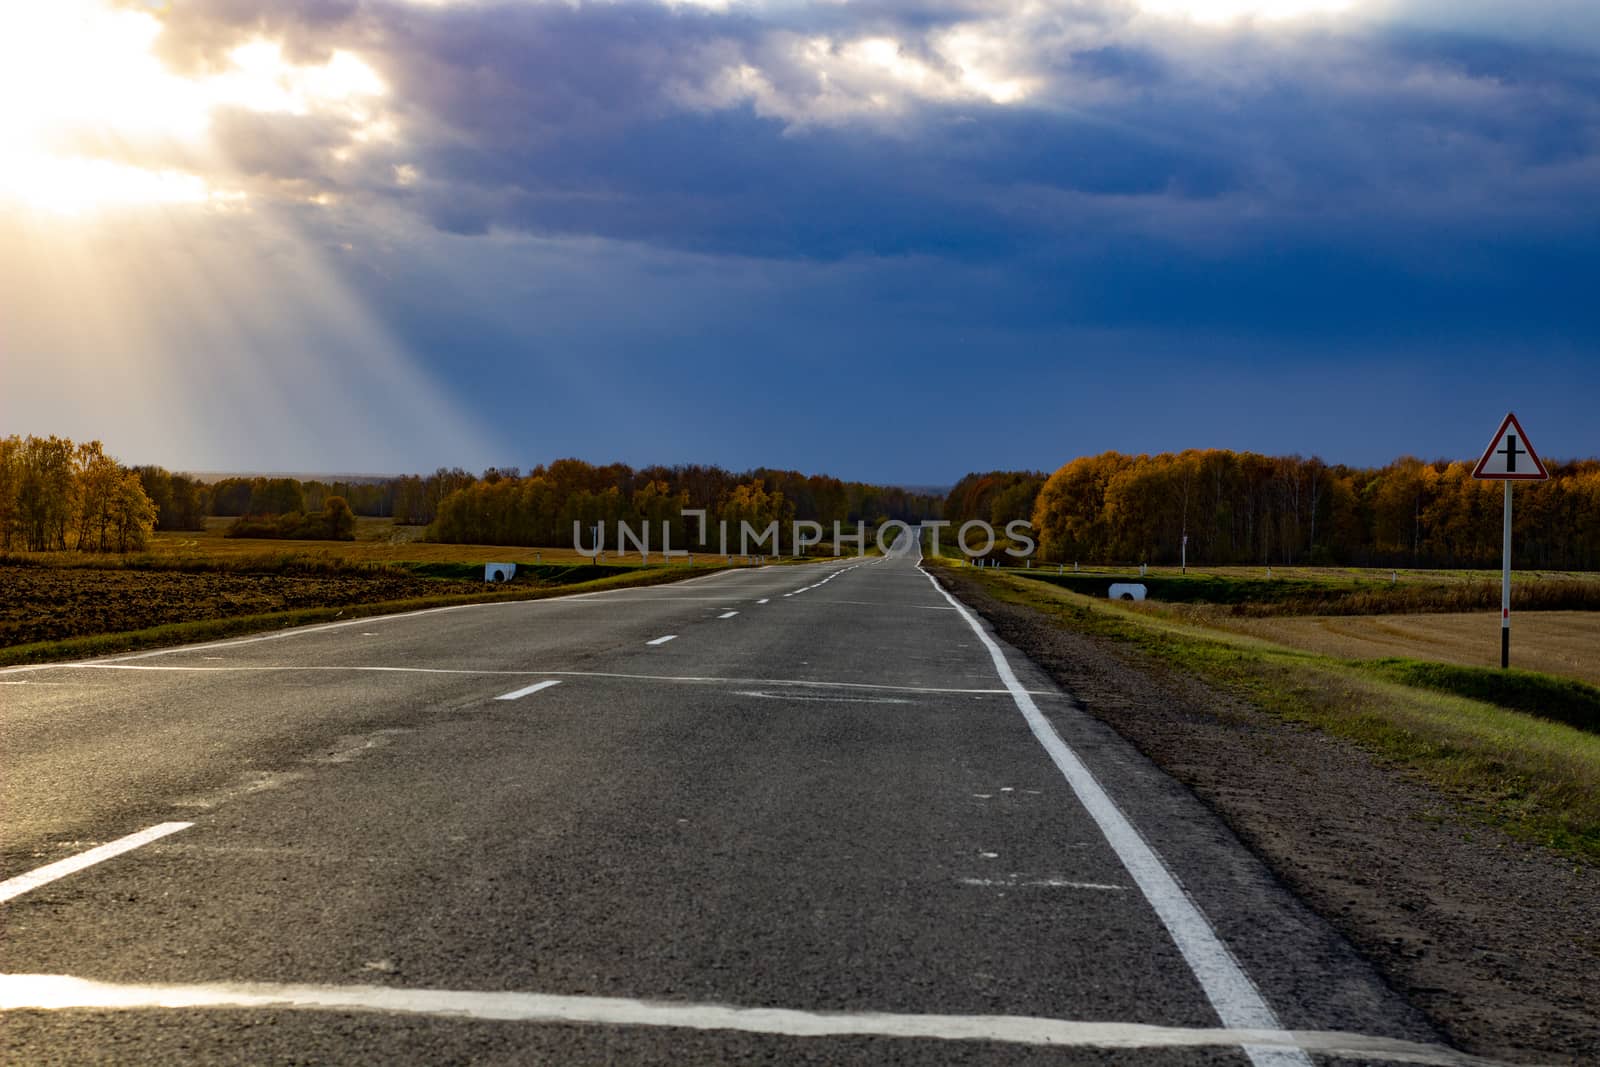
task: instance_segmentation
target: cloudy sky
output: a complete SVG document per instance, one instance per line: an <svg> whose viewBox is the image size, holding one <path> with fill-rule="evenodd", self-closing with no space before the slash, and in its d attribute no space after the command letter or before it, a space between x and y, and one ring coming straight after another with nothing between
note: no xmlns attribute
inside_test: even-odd
<svg viewBox="0 0 1600 1067"><path fill-rule="evenodd" d="M556 458L787 466L906 483L946 484L971 468L1054 466L1089 451L1232 447L1358 463L1475 454L1512 407L1544 454L1600 455L1600 4L1587 0L725 0L528 2L524 0L5 0L0 5L0 431L100 437L121 459L191 469L375 471L533 464Z"/></svg>

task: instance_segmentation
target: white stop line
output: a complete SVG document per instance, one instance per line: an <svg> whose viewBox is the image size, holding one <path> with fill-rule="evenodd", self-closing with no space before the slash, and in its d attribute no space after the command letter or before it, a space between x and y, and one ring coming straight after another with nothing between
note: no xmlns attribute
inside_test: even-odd
<svg viewBox="0 0 1600 1067"><path fill-rule="evenodd" d="M588 996L395 988L391 987L255 984L123 985L60 975L0 975L0 1010L260 1009L431 1015L494 1021L635 1026L768 1034L808 1038L867 1036L907 1039L998 1042L1017 1045L1119 1049L1256 1047L1298 1056L1310 1052L1333 1057L1450 1067L1499 1067L1491 1062L1439 1046L1342 1032L1170 1027L1118 1022L1086 1022L1023 1016L823 1012Z"/></svg>

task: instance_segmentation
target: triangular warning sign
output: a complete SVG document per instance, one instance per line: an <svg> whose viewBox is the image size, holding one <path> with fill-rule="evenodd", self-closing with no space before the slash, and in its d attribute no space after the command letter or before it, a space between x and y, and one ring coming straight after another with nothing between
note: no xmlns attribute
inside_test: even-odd
<svg viewBox="0 0 1600 1067"><path fill-rule="evenodd" d="M1473 472L1473 478L1488 480L1547 480L1549 475L1513 413L1507 413L1494 438L1488 446Z"/></svg>

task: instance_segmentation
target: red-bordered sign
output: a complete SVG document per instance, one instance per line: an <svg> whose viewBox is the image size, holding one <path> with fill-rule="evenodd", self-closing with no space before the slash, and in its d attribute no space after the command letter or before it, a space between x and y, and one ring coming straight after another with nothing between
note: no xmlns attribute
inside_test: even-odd
<svg viewBox="0 0 1600 1067"><path fill-rule="evenodd" d="M1473 478L1484 480L1547 480L1549 475L1514 414L1508 412L1473 472Z"/></svg>

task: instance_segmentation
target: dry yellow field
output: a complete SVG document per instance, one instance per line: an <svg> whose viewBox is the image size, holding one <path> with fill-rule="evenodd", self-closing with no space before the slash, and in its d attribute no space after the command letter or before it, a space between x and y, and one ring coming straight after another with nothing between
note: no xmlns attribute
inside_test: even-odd
<svg viewBox="0 0 1600 1067"><path fill-rule="evenodd" d="M1152 566L1147 569L1150 576L1175 577L1180 575L1257 580L1270 577L1280 580L1303 580L1331 586L1374 582L1387 583L1393 575L1401 584L1422 582L1447 584L1500 582L1500 570L1443 569L1331 566L1291 566L1209 567L1192 565L1183 573L1178 567ZM1600 572L1554 571L1520 569L1513 572L1513 583L1536 581L1563 581L1600 583ZM1137 568L1081 566L1080 573L1129 576L1137 573ZM1054 569L1055 564L1037 564L1042 569Z"/></svg>
<svg viewBox="0 0 1600 1067"><path fill-rule="evenodd" d="M234 559L288 554L361 563L405 562L512 563L584 563L592 560L570 548L530 548L426 543L419 540L423 527L395 525L390 519L359 518L354 542L304 540L229 538L223 536L231 518L209 518L205 531L158 533L152 537L148 552L155 557ZM625 555L607 550L603 563L641 563L638 552ZM661 563L660 554L653 554L650 562Z"/></svg>
<svg viewBox="0 0 1600 1067"><path fill-rule="evenodd" d="M1499 666L1500 649L1499 618L1494 614L1475 613L1443 615L1343 616L1215 620L1214 625L1291 647L1349 659L1370 659L1396 656L1473 666ZM1513 617L1511 665L1600 685L1600 612L1525 612Z"/></svg>

